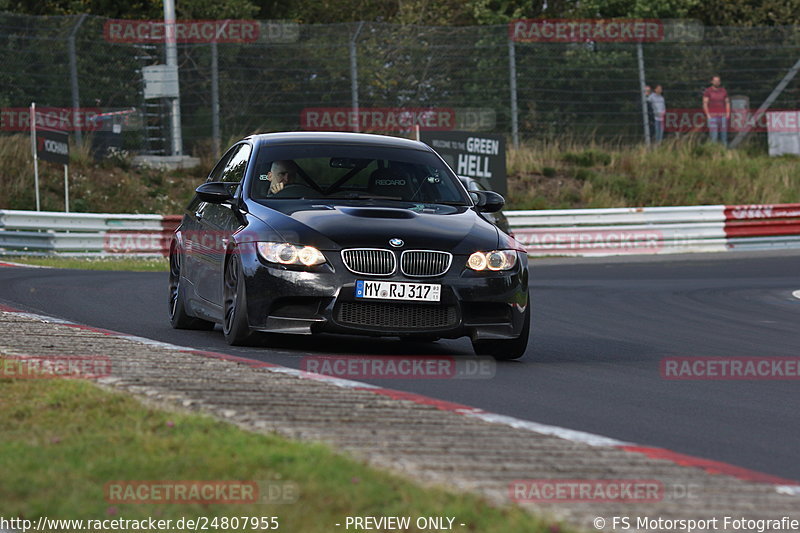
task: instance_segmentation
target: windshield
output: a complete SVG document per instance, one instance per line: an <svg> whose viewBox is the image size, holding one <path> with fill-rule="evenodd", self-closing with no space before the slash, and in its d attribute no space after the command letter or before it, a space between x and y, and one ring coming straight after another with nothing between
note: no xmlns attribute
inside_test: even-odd
<svg viewBox="0 0 800 533"><path fill-rule="evenodd" d="M432 153L419 150L346 145L280 145L275 147L263 146L258 151L250 185L250 197L257 200L312 198L317 199L389 200L429 204L470 205L463 189L443 162Z"/></svg>

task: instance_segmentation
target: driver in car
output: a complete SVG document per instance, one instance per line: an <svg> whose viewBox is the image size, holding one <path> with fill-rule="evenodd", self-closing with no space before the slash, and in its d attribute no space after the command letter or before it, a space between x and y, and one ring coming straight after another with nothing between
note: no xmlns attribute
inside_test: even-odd
<svg viewBox="0 0 800 533"><path fill-rule="evenodd" d="M310 196L318 196L319 192L304 182L299 176L299 169L297 164L291 160L279 160L273 162L267 177L270 183L268 196L273 197L298 198L302 198Z"/></svg>
<svg viewBox="0 0 800 533"><path fill-rule="evenodd" d="M270 183L269 194L274 195L282 191L287 185L292 184L302 185L297 182L298 171L297 173L297 165L292 160L279 160L272 163L271 168L267 176Z"/></svg>

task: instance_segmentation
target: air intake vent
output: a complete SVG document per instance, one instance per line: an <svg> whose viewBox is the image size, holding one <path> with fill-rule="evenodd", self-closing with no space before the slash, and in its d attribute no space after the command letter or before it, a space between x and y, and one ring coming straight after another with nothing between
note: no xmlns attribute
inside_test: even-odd
<svg viewBox="0 0 800 533"><path fill-rule="evenodd" d="M403 252L401 256L401 270L403 274L409 277L433 277L442 275L446 273L450 266L452 261L452 255L448 252L421 250L409 250Z"/></svg>
<svg viewBox="0 0 800 533"><path fill-rule="evenodd" d="M378 329L397 330L407 330L451 327L457 325L457 314L454 306L382 303L360 302L344 302L338 307L337 321L343 324L370 327Z"/></svg>
<svg viewBox="0 0 800 533"><path fill-rule="evenodd" d="M356 274L386 276L394 273L396 266L395 254L388 250L382 249L348 249L341 252L343 261L346 267L352 272Z"/></svg>

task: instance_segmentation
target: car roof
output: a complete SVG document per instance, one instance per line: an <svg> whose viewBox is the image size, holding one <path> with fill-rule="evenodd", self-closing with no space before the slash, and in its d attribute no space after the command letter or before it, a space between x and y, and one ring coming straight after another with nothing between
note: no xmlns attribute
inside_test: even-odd
<svg viewBox="0 0 800 533"><path fill-rule="evenodd" d="M278 144L357 144L376 147L386 147L412 149L433 152L432 148L421 142L402 138L383 135L341 132L287 132L260 134L252 135L246 138L260 145L266 143L271 145Z"/></svg>

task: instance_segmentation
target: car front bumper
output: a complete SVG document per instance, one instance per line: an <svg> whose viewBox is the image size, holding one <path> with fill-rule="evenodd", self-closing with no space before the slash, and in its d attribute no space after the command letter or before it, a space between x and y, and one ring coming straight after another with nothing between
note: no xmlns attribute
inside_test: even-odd
<svg viewBox="0 0 800 533"><path fill-rule="evenodd" d="M344 265L338 252L324 252L328 263L305 270L266 263L255 251L255 245L238 247L244 273L248 318L252 329L265 332L307 334L321 332L381 336L413 336L451 338L468 336L475 340L516 338L521 332L526 308L529 304L527 256L519 251L517 264L512 270L501 272L475 272L466 268L466 257L454 256L452 265L445 275L431 278L410 278L398 273L387 277L365 276L352 273ZM435 303L355 298L355 283L363 278L416 283L437 283L442 285L441 300Z"/></svg>

